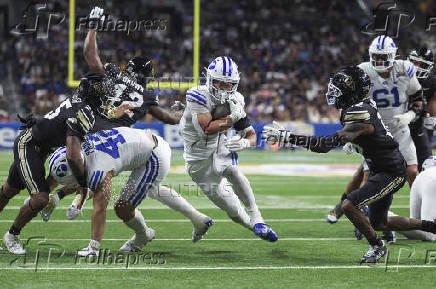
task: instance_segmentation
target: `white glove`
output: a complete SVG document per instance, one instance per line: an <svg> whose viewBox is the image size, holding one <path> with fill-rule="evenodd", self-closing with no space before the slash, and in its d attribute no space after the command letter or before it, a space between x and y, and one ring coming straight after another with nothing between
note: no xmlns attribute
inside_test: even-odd
<svg viewBox="0 0 436 289"><path fill-rule="evenodd" d="M273 121L273 123L271 125L267 126L264 127L262 133L265 139L270 142L276 142L283 139L285 135L285 128L275 121Z"/></svg>
<svg viewBox="0 0 436 289"><path fill-rule="evenodd" d="M394 116L394 120L395 118L397 121L397 125L400 127L404 127L409 125L412 120L416 117L416 113L414 111L410 110L408 112L398 115Z"/></svg>
<svg viewBox="0 0 436 289"><path fill-rule="evenodd" d="M434 130L436 125L436 118L434 117L427 116L424 120L424 126L425 128L430 130Z"/></svg>
<svg viewBox="0 0 436 289"><path fill-rule="evenodd" d="M180 111L185 109L185 105L180 101L175 101L175 102L170 108L171 110L176 111Z"/></svg>
<svg viewBox="0 0 436 289"><path fill-rule="evenodd" d="M243 138L239 136L233 136L232 138L225 143L225 147L229 149L232 152L238 152L250 147L250 141L247 139Z"/></svg>
<svg viewBox="0 0 436 289"><path fill-rule="evenodd" d="M96 6L91 11L89 15L89 20L96 21L96 22L99 21L104 22L105 16L103 15L104 11L104 9Z"/></svg>
<svg viewBox="0 0 436 289"><path fill-rule="evenodd" d="M354 145L350 142L347 142L343 147L343 149L342 149L345 153L349 155L354 153L355 152L356 152Z"/></svg>
<svg viewBox="0 0 436 289"><path fill-rule="evenodd" d="M232 121L232 123L235 123L246 116L243 105L239 103L236 99L229 99L228 101L230 108L230 112L231 112L229 116L231 117Z"/></svg>

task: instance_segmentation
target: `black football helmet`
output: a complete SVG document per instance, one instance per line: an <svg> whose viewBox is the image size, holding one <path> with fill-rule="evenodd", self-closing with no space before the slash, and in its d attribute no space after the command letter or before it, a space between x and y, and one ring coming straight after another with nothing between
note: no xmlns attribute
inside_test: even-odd
<svg viewBox="0 0 436 289"><path fill-rule="evenodd" d="M154 75L154 70L152 62L152 60L141 56L136 56L130 60L129 61L126 66L125 71L132 77L136 79L137 83L142 85L145 86L147 78L155 76Z"/></svg>
<svg viewBox="0 0 436 289"><path fill-rule="evenodd" d="M358 103L369 98L370 80L369 76L360 68L357 66L347 66L336 72L330 80L328 86L328 90L326 94L326 97L328 105L335 105L336 108L341 109L347 108L356 103Z"/></svg>
<svg viewBox="0 0 436 289"><path fill-rule="evenodd" d="M110 118L110 114L113 108L111 99L113 98L114 91L115 91L113 82L103 74L97 73L87 73L81 80L79 85L77 89L73 95L73 102L75 97L77 97L81 100L78 101L85 101L91 108L95 113L107 118Z"/></svg>
<svg viewBox="0 0 436 289"><path fill-rule="evenodd" d="M420 48L411 50L408 57L409 61L413 62L415 64L416 68L416 75L418 79L423 79L427 78L429 74L433 67L434 63L432 50L424 46Z"/></svg>

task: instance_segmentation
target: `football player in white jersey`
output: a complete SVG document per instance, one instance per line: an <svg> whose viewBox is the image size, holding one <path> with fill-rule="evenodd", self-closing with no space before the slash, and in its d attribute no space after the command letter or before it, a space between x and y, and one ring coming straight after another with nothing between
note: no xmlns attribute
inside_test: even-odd
<svg viewBox="0 0 436 289"><path fill-rule="evenodd" d="M192 238L194 242L200 240L206 233L208 229L213 223L211 219L198 211L172 189L162 186L161 183L169 171L171 154L171 150L168 143L162 138L143 130L124 127L101 131L87 135L82 148L85 160L88 187L94 192L94 206L92 218L92 234L89 246L77 252L78 256L98 255L100 243L104 233L106 218L106 210L111 194L111 179L123 171L132 171L128 180L119 195L114 207L116 214L130 228L136 232L134 236L121 247L119 251L128 252L138 251L154 238L155 233L153 229L147 227L140 211L136 209L145 197L154 197L160 195L159 201L165 197L169 200L166 204L182 213L192 220L194 227ZM50 157L49 166L51 174L57 182L73 188L76 182L66 161L65 148L60 148Z"/></svg>
<svg viewBox="0 0 436 289"><path fill-rule="evenodd" d="M256 134L244 111L244 98L237 90L240 78L237 65L230 57L220 56L211 62L207 69L207 76L206 85L199 85L188 90L186 94L186 107L180 123L180 132L184 141L184 156L187 172L212 202L227 213L232 220L251 230L262 239L273 242L278 239L277 235L264 221L256 204L254 194L249 182L239 169L237 165L238 159L237 152L256 145L257 139ZM233 127L238 134L228 140L224 133ZM229 111L219 116L218 109L228 106ZM244 204L247 212L242 208L240 201ZM228 184L227 180L232 184L233 188Z"/></svg>
<svg viewBox="0 0 436 289"><path fill-rule="evenodd" d="M410 199L410 217L425 220L436 220L436 156L431 156L423 162L422 168L423 170L417 177L411 188ZM414 230L412 231L400 231L399 233L405 236L409 239L428 241L436 241L436 234L419 230ZM397 216L397 215L389 211L389 216Z"/></svg>
<svg viewBox="0 0 436 289"><path fill-rule="evenodd" d="M416 149L410 134L409 123L414 120L418 113L423 107L422 101L423 99L421 86L416 76L416 67L410 61L404 60L395 60L397 48L393 40L389 37L385 35L380 35L373 40L369 48L370 61L362 63L358 66L362 69L369 75L371 82L370 94L376 104L383 121L395 139L399 144L399 148L407 163L407 179L410 187L418 174Z"/></svg>

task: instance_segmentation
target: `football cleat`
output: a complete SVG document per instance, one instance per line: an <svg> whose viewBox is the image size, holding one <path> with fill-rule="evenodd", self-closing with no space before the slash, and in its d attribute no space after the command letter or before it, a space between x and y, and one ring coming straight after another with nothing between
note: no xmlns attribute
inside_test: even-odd
<svg viewBox="0 0 436 289"><path fill-rule="evenodd" d="M359 261L360 264L365 263L375 263L380 259L385 256L388 250L383 240L382 241L382 245L370 246L370 248L363 256Z"/></svg>
<svg viewBox="0 0 436 289"><path fill-rule="evenodd" d="M326 221L331 224L335 224L338 221L337 214L335 211L336 210L333 210L329 211L329 212L327 216Z"/></svg>
<svg viewBox="0 0 436 289"><path fill-rule="evenodd" d="M197 242L203 238L207 233L208 229L213 225L213 220L209 218L208 221L205 222L198 225L199 226L194 225L194 228L192 234L192 242Z"/></svg>
<svg viewBox="0 0 436 289"><path fill-rule="evenodd" d="M66 217L70 220L74 220L78 216L81 214L82 210L79 210L75 204L74 203L67 209L66 213Z"/></svg>
<svg viewBox="0 0 436 289"><path fill-rule="evenodd" d="M395 233L394 231L383 231L382 236L382 240L385 240L388 244L392 244L396 242L396 238Z"/></svg>
<svg viewBox="0 0 436 289"><path fill-rule="evenodd" d="M130 239L127 241L125 243L119 250L121 252L137 252L141 251L144 246L155 238L155 230L151 229L152 228L147 228L144 236L139 236L136 234Z"/></svg>
<svg viewBox="0 0 436 289"><path fill-rule="evenodd" d="M76 252L76 256L83 257L94 257L92 256L98 257L99 255L99 250L94 249L90 246L88 246Z"/></svg>
<svg viewBox="0 0 436 289"><path fill-rule="evenodd" d="M58 195L56 193L49 196L49 201L47 205L44 209L40 211L40 215L41 217L44 222L48 222L50 218L52 213L59 203L60 200Z"/></svg>
<svg viewBox="0 0 436 289"><path fill-rule="evenodd" d="M3 241L8 251L13 254L17 255L21 255L26 254L26 251L22 246L18 235L14 235L9 233L7 231L3 238Z"/></svg>
<svg viewBox="0 0 436 289"><path fill-rule="evenodd" d="M256 235L262 239L270 242L274 242L278 240L278 235L271 229L269 225L262 223L258 223L254 225L253 230L255 234Z"/></svg>

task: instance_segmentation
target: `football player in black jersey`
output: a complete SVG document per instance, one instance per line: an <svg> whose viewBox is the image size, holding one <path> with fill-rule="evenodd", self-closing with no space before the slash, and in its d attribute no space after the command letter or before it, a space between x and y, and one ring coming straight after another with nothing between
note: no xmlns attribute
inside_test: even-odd
<svg viewBox="0 0 436 289"><path fill-rule="evenodd" d="M137 56L129 60L124 71L120 71L119 67L115 64L111 63L102 64L99 54L97 42L97 32L94 30L89 30L85 39L83 52L90 71L94 73L103 74L106 81L111 84L113 91L109 92L108 101L99 107L102 111L102 116L96 115L95 125L91 131L93 132L110 129L118 127L129 127L146 116L147 113L166 124L178 124L183 114L179 112L172 113L158 106L158 97L153 91L146 89L146 82L147 78L153 77L154 72L152 61L141 56ZM63 187L50 196L50 203L41 213L42 218L47 221L60 200L67 195L73 193L71 189ZM98 196L94 196L94 211L102 212L106 210L107 202L102 195ZM96 7L90 12L90 19L96 21L103 21L104 17L102 8ZM125 112L120 118L119 115L124 111L120 108L124 108ZM82 198L83 194L79 194L78 199ZM83 204L84 200L80 200L79 203Z"/></svg>
<svg viewBox="0 0 436 289"><path fill-rule="evenodd" d="M21 208L18 215L10 229L4 236L3 241L9 251L14 254L25 254L25 251L21 245L18 237L22 228L40 211L47 205L49 199L48 194L52 185L50 179L46 180L44 164L49 153L61 146L66 146L66 151L68 162L76 178L81 186L80 193L84 192L87 186L85 178L83 161L80 154L81 139L93 128L95 120L94 115L107 94L106 87L103 82L103 75L95 74L88 74L81 82L75 93L56 108L37 120L30 116L26 119L20 118L24 124L21 128L21 132L14 142L14 161L10 168L7 182L0 188L0 212L5 207L11 198L18 194L20 190L27 188L30 194L30 198Z"/></svg>
<svg viewBox="0 0 436 289"><path fill-rule="evenodd" d="M330 81L326 95L328 104L342 110L340 120L344 128L333 135L324 137L294 135L290 132L282 130L277 124L265 127L264 134L268 141L278 142L304 147L314 152L325 153L348 142L353 143L366 160L370 170L370 175L365 185L343 196L342 209L349 220L364 234L370 245L369 251L360 259L360 263L375 263L387 253L387 248L382 240L376 235L375 230L383 231L394 230L398 231L407 230L423 230L429 232L436 233L436 224L432 221L413 219L399 216L388 218L388 211L392 201L393 194L403 186L406 180L406 163L398 148L398 144L383 124L375 104L369 97L368 93L370 85L369 77L358 66L348 66L336 73ZM365 205L369 205L369 221L360 209Z"/></svg>
<svg viewBox="0 0 436 289"><path fill-rule="evenodd" d="M427 102L426 110L422 110L415 121L411 122L409 126L411 131L411 135L417 149L418 167L421 172L423 161L432 155L432 150L428 134L424 126L424 125L433 131L436 123L436 99L435 95L436 91L436 76L433 67L433 54L431 50L425 47L412 50L409 54L409 60L417 67L416 75L423 89L424 100ZM426 112L430 114L426 119Z"/></svg>

